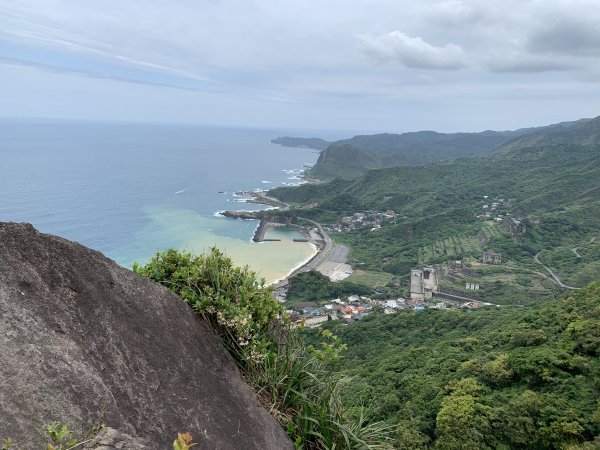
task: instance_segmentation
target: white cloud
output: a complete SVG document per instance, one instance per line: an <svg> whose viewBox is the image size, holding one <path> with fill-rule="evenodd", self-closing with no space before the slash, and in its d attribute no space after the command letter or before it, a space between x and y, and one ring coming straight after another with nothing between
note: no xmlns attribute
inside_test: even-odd
<svg viewBox="0 0 600 450"><path fill-rule="evenodd" d="M449 43L442 46L435 46L425 41L420 37L411 37L400 31L393 31L376 37L362 36L363 50L369 55L380 60L397 60L403 65L409 68L444 70L453 70L462 68L467 66L467 56L461 47L455 44Z"/></svg>
<svg viewBox="0 0 600 450"><path fill-rule="evenodd" d="M486 112L495 111L501 97L504 106L512 98L524 103L529 92L538 91L529 113L542 96L571 103L571 112L560 110L564 120L578 117L576 105L580 101L582 115L592 115L588 109L597 109L599 94L590 95L591 86L600 86L600 9L597 0L427 0L279 0L179 0L173 3L166 0L1 0L0 5L0 62L11 63L10 74L28 73L32 81L12 79L13 89L0 85L0 98L12 98L0 103L0 115L11 115L15 105L31 105L32 116L46 101L49 112L59 102L64 85L80 78L81 99L72 94L72 110L77 112L77 102L105 104L104 115L125 114L163 117L168 104L174 112L179 101L186 113L173 113L173 119L189 120L187 112L194 98L195 118L205 120L219 108L222 120L277 122L341 126L352 120L359 125L404 122L421 105L424 119L438 107L462 109L467 103L485 105ZM156 107L134 108L133 91L161 98ZM486 121L485 128L494 128L494 113L484 117L474 108L463 110L476 123ZM423 124L428 128L446 128L449 114L439 114L440 122ZM53 81L31 97L29 87L46 79ZM570 82L568 94L555 87ZM545 120L526 117L541 125ZM382 63L375 65L365 54Z"/></svg>

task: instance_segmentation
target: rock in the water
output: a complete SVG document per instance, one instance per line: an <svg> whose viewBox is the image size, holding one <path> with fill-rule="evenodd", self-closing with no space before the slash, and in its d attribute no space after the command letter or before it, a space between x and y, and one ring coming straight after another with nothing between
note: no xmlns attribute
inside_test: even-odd
<svg viewBox="0 0 600 450"><path fill-rule="evenodd" d="M233 360L209 329L182 300L162 286L120 267L100 253L60 238L39 233L29 224L0 223L0 438L10 437L24 448L40 448L45 441L43 426L52 421L68 423L73 430L85 433L93 426L101 422L137 439L154 443L157 449L169 449L178 432L190 432L200 449L292 449L291 443L280 426L259 403L254 393L242 380Z"/></svg>

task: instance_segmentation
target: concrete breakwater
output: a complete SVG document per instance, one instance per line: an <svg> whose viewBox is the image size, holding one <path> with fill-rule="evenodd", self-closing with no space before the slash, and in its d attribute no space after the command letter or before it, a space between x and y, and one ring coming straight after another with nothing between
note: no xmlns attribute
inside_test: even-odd
<svg viewBox="0 0 600 450"><path fill-rule="evenodd" d="M226 217L239 219L254 220L260 220L259 226L256 229L252 240L255 242L276 241L280 241L280 239L264 239L265 232L269 229L269 224L280 224L285 225L300 231L304 231L304 229L293 224L297 220L292 217L285 217L273 215L263 211L224 211L220 214Z"/></svg>
<svg viewBox="0 0 600 450"><path fill-rule="evenodd" d="M260 223L255 232L253 237L253 241L256 242L260 242L265 240L264 237L265 233L267 229L268 222L265 218L261 218Z"/></svg>
<svg viewBox="0 0 600 450"><path fill-rule="evenodd" d="M260 222L254 234L253 241L258 242L265 241L264 236L269 226L284 225L288 228L295 230L303 234L305 238L294 238L293 241L299 243L311 243L317 252L309 259L305 261L302 265L297 267L285 277L274 284L276 288L282 288L286 286L289 278L298 273L311 270L320 264L330 253L332 244L328 234L318 223L308 219L304 219L293 216L278 215L268 211L224 211L220 213L223 216L231 218L253 220L259 220ZM297 222L301 220L309 223L301 225ZM309 225L312 224L314 228Z"/></svg>

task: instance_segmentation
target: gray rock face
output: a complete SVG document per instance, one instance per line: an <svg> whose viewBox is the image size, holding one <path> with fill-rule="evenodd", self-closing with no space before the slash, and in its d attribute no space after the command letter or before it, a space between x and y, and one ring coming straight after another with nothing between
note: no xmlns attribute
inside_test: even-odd
<svg viewBox="0 0 600 450"><path fill-rule="evenodd" d="M85 433L95 424L102 422L136 439L157 444L150 448L169 449L178 432L190 432L201 450L292 449L291 443L280 426L259 403L251 390L242 380L233 360L207 327L182 300L163 287L118 266L98 252L60 238L39 233L29 224L0 223L0 438L12 437L23 448L41 448L44 440L43 425L53 421L67 422L73 430Z"/></svg>
<svg viewBox="0 0 600 450"><path fill-rule="evenodd" d="M152 444L141 439L132 437L110 427L106 427L99 431L93 439L83 445L83 449L100 450L141 450L153 448Z"/></svg>

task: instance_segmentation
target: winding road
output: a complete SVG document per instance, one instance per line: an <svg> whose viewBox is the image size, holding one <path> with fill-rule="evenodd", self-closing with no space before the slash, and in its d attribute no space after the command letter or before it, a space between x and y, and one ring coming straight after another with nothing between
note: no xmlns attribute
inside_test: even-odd
<svg viewBox="0 0 600 450"><path fill-rule="evenodd" d="M545 265L539 260L539 256L542 252L538 252L534 257L535 262L539 264L546 269L557 284L562 287L568 289L575 290L582 289L580 288L572 287L564 284L554 273L552 270Z"/></svg>

